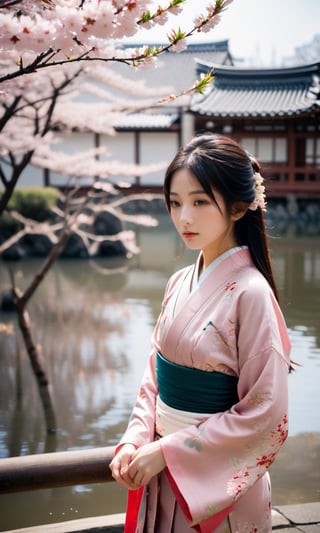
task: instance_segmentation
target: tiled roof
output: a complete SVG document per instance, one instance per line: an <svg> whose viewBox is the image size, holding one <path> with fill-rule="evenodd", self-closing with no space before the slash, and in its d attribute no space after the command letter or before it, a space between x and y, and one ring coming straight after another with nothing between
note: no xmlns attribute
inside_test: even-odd
<svg viewBox="0 0 320 533"><path fill-rule="evenodd" d="M178 120L179 116L178 114L163 114L131 113L132 114L123 115L115 126L117 130L157 130L168 129Z"/></svg>
<svg viewBox="0 0 320 533"><path fill-rule="evenodd" d="M220 118L229 117L235 118L250 117L277 117L294 116L320 110L320 63L290 68L268 69L245 69L215 65L213 67L214 81L204 96L194 95L191 105L192 112L210 117ZM198 72L207 71L209 64L198 63Z"/></svg>

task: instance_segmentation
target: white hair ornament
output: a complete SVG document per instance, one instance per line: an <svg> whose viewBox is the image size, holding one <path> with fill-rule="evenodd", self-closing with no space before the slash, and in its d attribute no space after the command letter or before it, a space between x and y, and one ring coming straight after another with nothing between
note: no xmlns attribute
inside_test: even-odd
<svg viewBox="0 0 320 533"><path fill-rule="evenodd" d="M255 198L251 204L250 204L248 209L254 211L259 207L260 207L262 211L266 211L266 203L265 188L263 184L264 179L263 178L260 174L259 172L255 172L253 177L254 181L254 184L256 193Z"/></svg>

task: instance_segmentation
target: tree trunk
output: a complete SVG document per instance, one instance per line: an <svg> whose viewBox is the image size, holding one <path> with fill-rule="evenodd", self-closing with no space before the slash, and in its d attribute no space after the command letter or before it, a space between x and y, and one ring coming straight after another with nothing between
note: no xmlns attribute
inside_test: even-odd
<svg viewBox="0 0 320 533"><path fill-rule="evenodd" d="M46 424L47 434L56 432L56 419L48 385L49 383L45 370L41 362L41 356L32 337L28 314L28 313L23 307L19 305L19 299L16 306L19 324L26 348L36 380L43 409Z"/></svg>
<svg viewBox="0 0 320 533"><path fill-rule="evenodd" d="M20 293L19 289L13 287L14 301L15 307L17 314L19 326L22 334L33 372L35 376L43 409L47 433L46 449L50 450L54 447L56 443L55 439L51 439L47 436L54 434L57 430L55 414L49 388L49 382L43 365L41 361L41 355L33 339L29 317L26 307L27 303L31 298L43 279L58 257L70 236L70 231L66 228L63 232L29 286L24 293Z"/></svg>

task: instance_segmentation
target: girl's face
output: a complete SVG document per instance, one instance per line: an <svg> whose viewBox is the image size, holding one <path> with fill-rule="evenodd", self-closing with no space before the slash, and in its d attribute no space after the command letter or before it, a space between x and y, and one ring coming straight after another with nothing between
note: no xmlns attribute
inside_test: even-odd
<svg viewBox="0 0 320 533"><path fill-rule="evenodd" d="M199 182L189 169L185 168L181 168L174 173L171 181L170 196L170 214L176 229L188 248L195 250L201 248L204 258L204 267L208 266L213 260L232 247L237 245L234 233L234 223L231 217L227 213L225 203L222 196L217 192L213 190L216 202L206 194Z"/></svg>

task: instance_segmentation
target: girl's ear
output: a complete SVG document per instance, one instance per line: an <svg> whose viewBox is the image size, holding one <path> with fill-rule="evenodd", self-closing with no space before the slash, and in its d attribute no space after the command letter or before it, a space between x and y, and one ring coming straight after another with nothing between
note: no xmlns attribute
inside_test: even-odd
<svg viewBox="0 0 320 533"><path fill-rule="evenodd" d="M235 222L242 218L244 216L248 209L248 204L247 204L243 202L237 202L233 204L231 210L231 220Z"/></svg>

